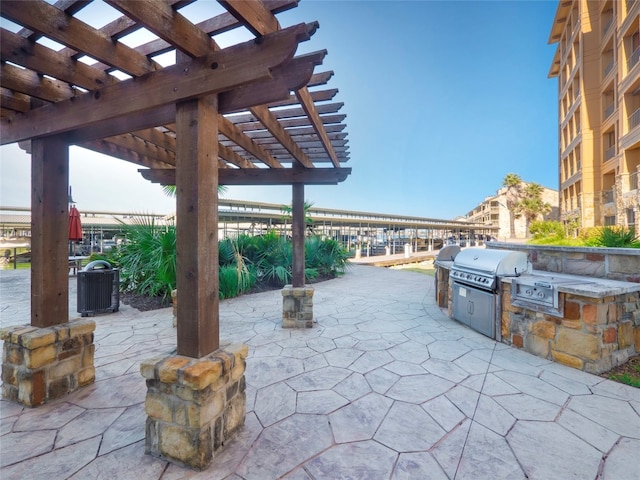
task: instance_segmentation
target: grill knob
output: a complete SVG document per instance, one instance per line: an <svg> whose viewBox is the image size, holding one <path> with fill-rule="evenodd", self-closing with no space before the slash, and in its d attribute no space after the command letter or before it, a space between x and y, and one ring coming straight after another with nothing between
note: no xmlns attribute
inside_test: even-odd
<svg viewBox="0 0 640 480"><path fill-rule="evenodd" d="M527 289L526 291L525 289L525 294L531 296L533 295L533 291L531 289Z"/></svg>

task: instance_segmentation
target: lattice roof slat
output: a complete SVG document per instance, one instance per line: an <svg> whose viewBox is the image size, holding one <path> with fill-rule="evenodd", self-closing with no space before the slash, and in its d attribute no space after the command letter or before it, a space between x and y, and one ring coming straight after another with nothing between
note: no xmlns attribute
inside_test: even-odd
<svg viewBox="0 0 640 480"><path fill-rule="evenodd" d="M175 130L175 105L148 87L164 76L171 78L180 94L188 85L178 74L179 66L162 66L152 58L175 50L179 60L196 80L197 64L204 59L225 58L224 68L234 61L226 52L254 51L236 45L222 49L219 57L215 57L216 35L245 28L258 38L256 45L260 46L265 39L273 45L292 28L280 26L276 14L297 6L297 0L267 0L263 2L221 1L223 13L218 8L210 18L194 23L180 13L182 7L198 7L199 1L162 0L108 0L106 4L125 14L98 28L89 23L89 1L60 0L53 5L43 0L3 0L0 4L2 17L20 26L16 31L0 28L0 118L3 144L64 132L67 140L86 148L150 168L174 168L176 147ZM314 68L321 63L326 52L321 50L275 63L259 83L242 85L218 90L220 119L219 157L221 166L237 170L287 170L294 164L310 169L329 162L337 169L349 157L343 114L338 114L344 104L333 101L338 92L336 88L313 91L307 89L327 84L334 72L313 73ZM158 37L129 47L120 40L139 30L150 32ZM310 23L297 41L309 39L316 27ZM118 80L117 71L146 80ZM128 89L136 90L144 102L129 96ZM65 46L57 51L46 45L51 43ZM282 183L298 177L283 174ZM94 59L96 63L88 64L80 58ZM208 77L203 70L201 84ZM253 175L250 182L255 185L257 176ZM244 65L244 73L254 67ZM110 101L99 102L101 97Z"/></svg>

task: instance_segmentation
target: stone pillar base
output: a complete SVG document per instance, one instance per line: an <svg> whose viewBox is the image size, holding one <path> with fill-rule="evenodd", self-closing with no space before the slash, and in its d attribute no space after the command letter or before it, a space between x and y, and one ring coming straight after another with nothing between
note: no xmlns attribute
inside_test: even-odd
<svg viewBox="0 0 640 480"><path fill-rule="evenodd" d="M180 355L151 359L141 364L141 372L147 383L145 410L147 415L145 451L150 455L198 470L206 469L212 460L215 451L231 438L235 431L244 424L246 413L246 401L244 373L248 347L241 344L224 345L218 350L200 359L196 359Z"/></svg>
<svg viewBox="0 0 640 480"><path fill-rule="evenodd" d="M2 371L2 397L32 407L43 404L54 399L59 398L95 381L94 354L95 350L93 333L95 329L95 321L87 319L78 319L70 322L44 328L39 328L27 325L10 327L0 330L0 338L4 341Z"/></svg>
<svg viewBox="0 0 640 480"><path fill-rule="evenodd" d="M314 288L309 286L299 287L294 287L291 285L287 285L282 289L283 303L283 307L282 328L313 328L313 300Z"/></svg>

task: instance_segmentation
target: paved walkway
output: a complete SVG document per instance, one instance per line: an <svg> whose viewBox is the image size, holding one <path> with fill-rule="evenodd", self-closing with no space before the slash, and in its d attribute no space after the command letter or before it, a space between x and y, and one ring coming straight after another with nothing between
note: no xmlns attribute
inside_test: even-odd
<svg viewBox="0 0 640 480"><path fill-rule="evenodd" d="M282 301L280 291L256 294L221 302L221 339L250 345L247 367L247 419L242 431L219 452L207 472L185 470L144 454L144 414L145 382L139 372L139 361L175 350L175 331L171 325L171 309L140 313L124 305L118 313L97 316L95 363L97 382L63 399L32 410L4 400L0 403L1 480L36 478L59 479L277 479L305 480L314 479L587 479L638 480L640 476L640 390L556 364L495 342L451 320L435 305L432 278L415 273L355 265L345 277L316 285L315 303L316 328L305 330L284 330L279 327ZM28 319L28 274L4 270L0 273L2 325Z"/></svg>

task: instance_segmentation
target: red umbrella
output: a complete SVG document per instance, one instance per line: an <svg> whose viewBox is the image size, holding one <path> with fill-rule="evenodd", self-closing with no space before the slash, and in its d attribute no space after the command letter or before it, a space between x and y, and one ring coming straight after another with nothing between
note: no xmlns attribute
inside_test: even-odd
<svg viewBox="0 0 640 480"><path fill-rule="evenodd" d="M69 241L81 241L83 238L81 221L79 212L75 206L71 206L69 212Z"/></svg>

